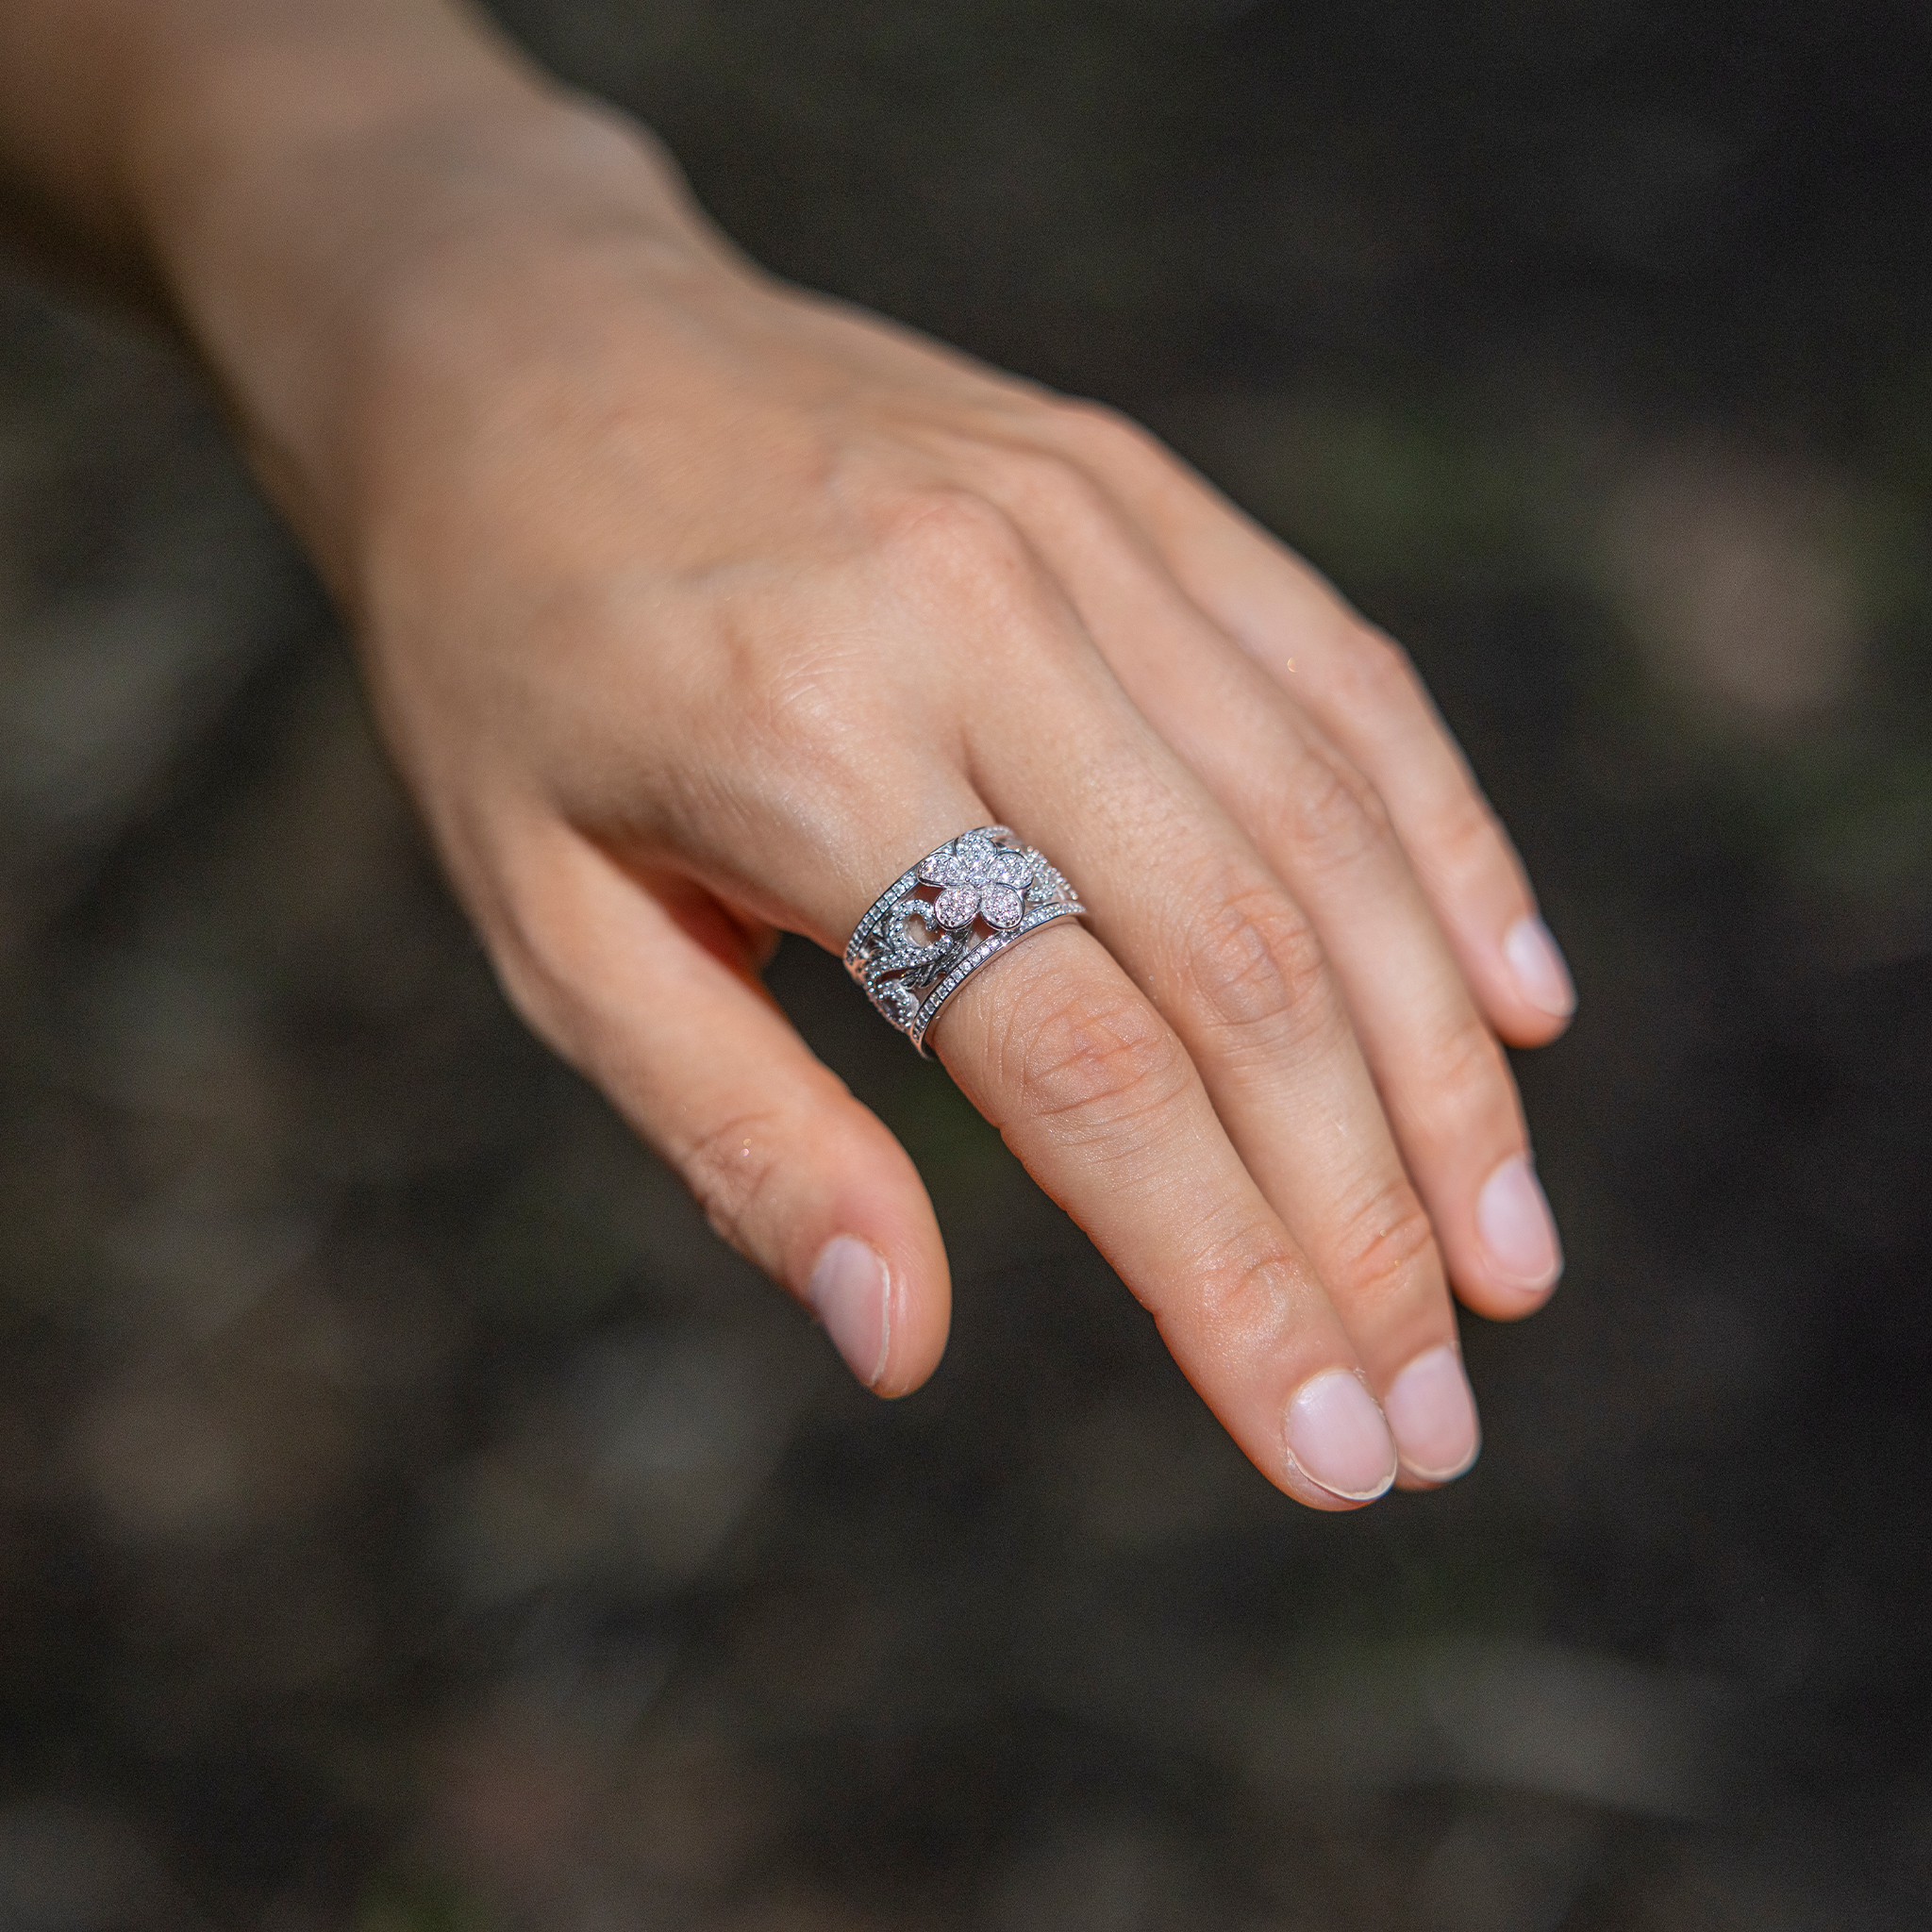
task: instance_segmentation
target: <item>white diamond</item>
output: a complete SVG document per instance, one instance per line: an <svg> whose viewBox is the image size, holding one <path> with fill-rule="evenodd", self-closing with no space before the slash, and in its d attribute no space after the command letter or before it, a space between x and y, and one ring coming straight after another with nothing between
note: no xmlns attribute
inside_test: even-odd
<svg viewBox="0 0 1932 1932"><path fill-rule="evenodd" d="M981 912L987 923L997 928L1009 929L1020 923L1023 913L1021 894L1008 885L995 884L987 887L981 894Z"/></svg>
<svg viewBox="0 0 1932 1932"><path fill-rule="evenodd" d="M942 928L955 930L971 924L979 908L979 893L970 885L952 886L941 893L933 908L933 911Z"/></svg>

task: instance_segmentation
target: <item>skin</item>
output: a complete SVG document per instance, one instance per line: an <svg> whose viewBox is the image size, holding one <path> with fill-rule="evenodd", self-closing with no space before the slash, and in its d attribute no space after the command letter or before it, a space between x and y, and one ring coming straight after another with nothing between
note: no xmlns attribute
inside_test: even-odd
<svg viewBox="0 0 1932 1932"><path fill-rule="evenodd" d="M1178 1363L1257 1468L1303 1503L1343 1509L1378 1491L1379 1411L1353 1398L1340 1462L1308 1452L1328 1374L1385 1399L1410 1362L1436 1361L1435 1404L1391 1398L1410 1488L1459 1474L1476 1446L1450 1297L1503 1320L1538 1307L1561 1264L1520 1177L1514 1244L1478 1204L1528 1146L1502 1042L1541 1044L1562 1030L1571 1001L1521 866L1406 658L1322 580L1128 421L991 371L899 327L771 280L710 229L645 131L557 88L470 17L410 0L0 0L0 161L14 229L52 258L164 313L208 367L258 470L316 557L357 635L379 720L450 874L518 1011L682 1172L726 1240L823 1313L858 1374L884 1395L916 1389L944 1348L947 1265L926 1194L905 1152L799 1040L757 976L774 930L837 948L882 885L968 825L1011 823L1074 877L1092 917L1050 927L967 983L930 1038L957 1082L1152 1311ZM877 1303L833 1307L819 1261L841 1237L885 1268Z"/></svg>

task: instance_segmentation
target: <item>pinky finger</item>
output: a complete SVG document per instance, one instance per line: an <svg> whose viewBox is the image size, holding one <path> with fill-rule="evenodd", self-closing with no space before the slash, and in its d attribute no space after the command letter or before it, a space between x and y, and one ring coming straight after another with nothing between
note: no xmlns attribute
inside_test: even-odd
<svg viewBox="0 0 1932 1932"><path fill-rule="evenodd" d="M950 1317L950 1279L937 1222L916 1168L887 1128L816 1058L750 971L726 958L733 946L702 943L693 926L736 931L709 900L710 921L696 921L575 834L555 827L539 862L524 868L514 921L485 921L508 991L536 1029L603 1091L635 1129L679 1172L721 1236L808 1307L858 1379L882 1396L907 1394L930 1376L945 1347Z"/></svg>

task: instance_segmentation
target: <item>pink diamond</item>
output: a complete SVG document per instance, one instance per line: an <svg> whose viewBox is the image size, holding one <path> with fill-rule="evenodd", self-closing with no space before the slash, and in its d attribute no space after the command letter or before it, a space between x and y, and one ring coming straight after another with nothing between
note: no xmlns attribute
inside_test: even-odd
<svg viewBox="0 0 1932 1932"><path fill-rule="evenodd" d="M1022 894L1006 884L986 887L981 895L981 912L987 923L999 929L1010 929L1020 923L1023 911Z"/></svg>
<svg viewBox="0 0 1932 1932"><path fill-rule="evenodd" d="M953 886L942 891L935 902L933 912L944 929L953 930L971 924L978 910L979 893L971 886Z"/></svg>

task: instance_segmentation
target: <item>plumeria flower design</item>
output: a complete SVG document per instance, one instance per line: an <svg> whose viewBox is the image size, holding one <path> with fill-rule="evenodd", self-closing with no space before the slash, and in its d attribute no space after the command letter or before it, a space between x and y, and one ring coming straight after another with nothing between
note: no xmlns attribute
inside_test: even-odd
<svg viewBox="0 0 1932 1932"><path fill-rule="evenodd" d="M918 871L922 883L941 889L930 910L940 927L950 932L970 926L976 917L996 930L1011 930L1023 921L1024 891L1032 873L1028 855L1001 849L986 840L963 837L923 861Z"/></svg>

